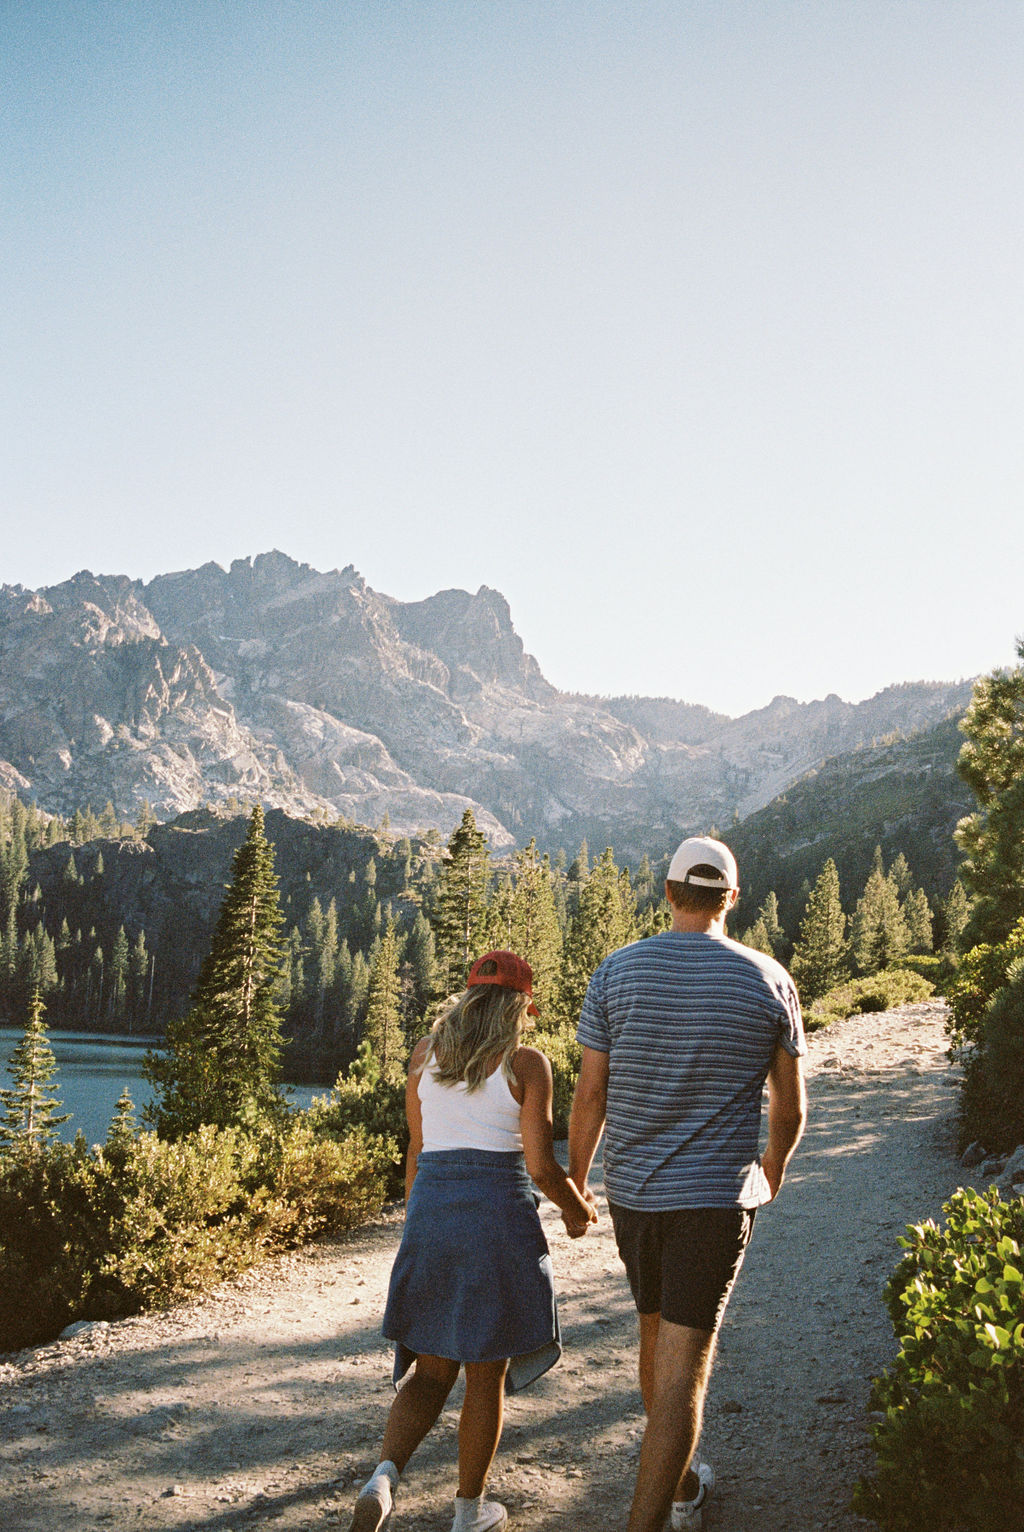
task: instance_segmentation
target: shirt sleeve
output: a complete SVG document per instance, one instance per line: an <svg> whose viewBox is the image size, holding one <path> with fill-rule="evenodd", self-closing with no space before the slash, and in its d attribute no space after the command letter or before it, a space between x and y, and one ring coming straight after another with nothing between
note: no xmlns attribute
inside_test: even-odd
<svg viewBox="0 0 1024 1532"><path fill-rule="evenodd" d="M780 1041L787 1052L795 1058L807 1054L807 1048L798 993L795 984L787 973L784 982L779 987L779 997L782 1003L782 1013L780 1017Z"/></svg>
<svg viewBox="0 0 1024 1532"><path fill-rule="evenodd" d="M607 1012L605 979L606 981L605 965L601 964L591 979L585 996L575 1037L581 1045L607 1054L611 1047Z"/></svg>

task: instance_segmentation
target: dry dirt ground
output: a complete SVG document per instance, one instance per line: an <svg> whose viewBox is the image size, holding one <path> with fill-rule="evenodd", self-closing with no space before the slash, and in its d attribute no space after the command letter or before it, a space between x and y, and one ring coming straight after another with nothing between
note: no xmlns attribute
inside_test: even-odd
<svg viewBox="0 0 1024 1532"><path fill-rule="evenodd" d="M372 1467L390 1396L390 1356L378 1333L389 1266L401 1232L399 1209L368 1228L277 1260L173 1312L133 1319L0 1360L0 1527L5 1532L112 1529L158 1532L347 1528L355 1488ZM864 1429L870 1379L892 1356L895 1345L879 1293L900 1252L895 1241L906 1223L934 1215L963 1176L952 1153L955 1080L945 1055L942 1005L926 1003L841 1023L810 1038L810 1123L778 1203L763 1210L724 1327L705 1423L704 1454L717 1467L718 1487L705 1519L708 1532L851 1532L869 1525L847 1510L851 1486L872 1461ZM511 1400L490 1491L508 1505L513 1532L574 1528L603 1532L624 1528L642 1423L634 1360L635 1320L605 1214L595 1234L570 1243L549 1204L543 1214L557 1273L565 1347L562 1362L527 1394ZM392 1532L446 1532L450 1525L459 1393L406 1473Z"/></svg>

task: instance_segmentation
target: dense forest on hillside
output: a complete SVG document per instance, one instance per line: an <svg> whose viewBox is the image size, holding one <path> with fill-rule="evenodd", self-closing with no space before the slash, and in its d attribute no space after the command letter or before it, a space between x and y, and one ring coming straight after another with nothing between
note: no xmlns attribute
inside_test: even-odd
<svg viewBox="0 0 1024 1532"><path fill-rule="evenodd" d="M120 821L110 804L99 814L86 807L64 821L10 796L0 799L0 1015L20 1021L34 986L39 986L50 1025L78 1030L158 1034L188 1006L237 849L246 835L247 807L240 802L188 813L161 825L144 808L133 825ZM445 933L445 908L460 831L444 846L436 831L412 838L350 823L302 820L271 810L265 820L275 855L287 941L279 992L293 1075L328 1082L353 1059L364 1035L371 981L387 936L406 1033L414 1033L439 999L460 985L460 969ZM836 863L849 929L873 868L895 869L899 900L918 899L917 925L903 948L923 950L946 935L943 904L956 875L951 829L966 798L952 771L960 735L953 720L910 741L877 746L827 764L758 814L727 832L739 858L744 888L732 933L790 961L812 887L829 857ZM468 814L477 841L472 944L519 946L533 962L553 1023L568 1022L590 971L610 947L658 929L667 919L661 895L665 860L620 869L610 848L593 862L585 842L570 860L562 849L551 860L535 847L493 856ZM928 894L927 922L920 913L922 890Z"/></svg>
<svg viewBox="0 0 1024 1532"><path fill-rule="evenodd" d="M960 854L952 836L957 823L975 807L972 793L956 772L956 761L964 740L956 715L911 737L884 741L827 761L800 780L772 803L727 830L726 837L736 853L742 875L744 912L757 908L772 889L777 894L781 923L794 935L810 889L827 857L836 863L845 900L862 889L869 873L876 845L880 845L887 864L902 854L933 906L946 897L957 877Z"/></svg>

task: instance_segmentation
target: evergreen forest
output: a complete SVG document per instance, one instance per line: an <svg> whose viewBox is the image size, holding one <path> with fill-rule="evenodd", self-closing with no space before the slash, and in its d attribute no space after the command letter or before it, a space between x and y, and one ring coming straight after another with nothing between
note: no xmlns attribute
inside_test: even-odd
<svg viewBox="0 0 1024 1532"><path fill-rule="evenodd" d="M668 920L662 892L666 857L620 868L610 847L593 856L584 841L570 860L561 849L552 859L535 845L494 857L469 810L446 845L435 831L412 839L346 822L304 822L271 810L265 820L280 885L281 930L275 986L287 1078L329 1084L353 1063L373 1030L371 1001L382 987L406 1048L430 1023L441 1000L460 989L469 962L488 946L511 946L534 966L542 1032L557 1038L569 1064L572 1033L588 977L607 951L660 929ZM235 856L245 837L251 805L197 810L160 825L146 808L130 824L108 804L99 814L87 806L66 821L10 795L0 798L0 1015L11 1024L24 1020L33 993L42 999L50 1028L162 1037L189 1009ZM950 945L963 921L964 894L954 876L936 897L935 869L929 860L920 875L901 850L886 863L879 843L857 846L858 883L840 878L835 856L801 857L796 888L784 841L774 864L780 891L766 885L772 874L771 826L765 823L766 843L740 848L742 874L749 863L758 904L743 893L730 933L793 966L806 1004L841 982ZM747 825L734 827L733 844L751 840ZM870 835L877 820L858 827Z"/></svg>

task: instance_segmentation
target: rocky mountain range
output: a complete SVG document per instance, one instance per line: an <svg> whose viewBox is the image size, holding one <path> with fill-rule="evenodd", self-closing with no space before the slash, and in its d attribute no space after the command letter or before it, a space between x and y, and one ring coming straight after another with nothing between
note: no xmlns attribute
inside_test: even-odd
<svg viewBox="0 0 1024 1532"><path fill-rule="evenodd" d="M744 820L826 759L893 736L909 736L964 708L970 682L901 684L855 705L834 696L806 704L782 697L735 720L671 698L570 696L551 686L516 634L506 599L494 589L444 591L408 604L374 591L352 567L324 573L274 552L157 577L149 583L85 572L47 589L0 586L0 783L59 813L108 801L128 816L147 801L162 819L207 803L256 799L294 814L378 824L385 814L398 834L433 828L446 835L470 805L496 850L535 835L546 848L575 846L583 834L628 856L681 832Z"/></svg>

